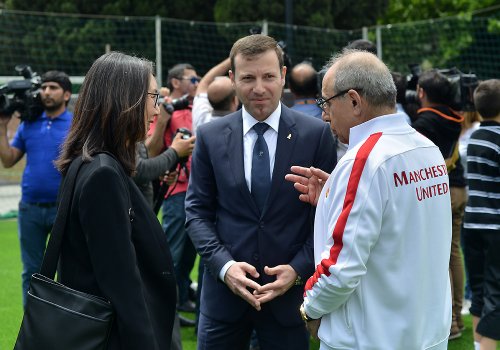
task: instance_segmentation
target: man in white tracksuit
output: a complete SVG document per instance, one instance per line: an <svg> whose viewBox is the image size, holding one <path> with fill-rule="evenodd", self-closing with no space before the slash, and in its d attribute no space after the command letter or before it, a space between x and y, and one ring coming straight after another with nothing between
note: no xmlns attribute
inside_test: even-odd
<svg viewBox="0 0 500 350"><path fill-rule="evenodd" d="M349 144L349 149L330 176L318 169L294 167L287 177L301 193L300 199L317 205L314 235L314 247L316 271L306 284L304 302L300 311L312 335L320 337L321 349L364 349L397 350L446 349L451 321L451 295L448 267L451 242L451 219L449 185L445 162L438 148L406 123L404 115L395 113L396 90L388 69L377 57L369 53L350 50L332 58L329 69L323 80L322 97L318 102L340 141Z"/></svg>

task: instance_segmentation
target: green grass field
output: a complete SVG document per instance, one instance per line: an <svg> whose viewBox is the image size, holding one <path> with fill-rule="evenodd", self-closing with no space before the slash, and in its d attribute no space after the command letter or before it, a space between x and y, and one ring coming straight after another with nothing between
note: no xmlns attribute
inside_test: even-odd
<svg viewBox="0 0 500 350"><path fill-rule="evenodd" d="M13 348L22 318L21 277L21 265L19 249L19 243L17 237L17 223L15 219L9 220L0 220L0 279L1 283L0 292L0 350L9 350ZM448 349L453 350L473 350L471 328L471 320L470 316L466 316L464 320L467 329L461 338L450 342ZM182 328L183 350L196 350L196 338L193 328ZM311 342L311 350L318 349L318 344ZM194 268L193 280L196 280L197 267ZM183 314L188 317L193 317L193 315Z"/></svg>

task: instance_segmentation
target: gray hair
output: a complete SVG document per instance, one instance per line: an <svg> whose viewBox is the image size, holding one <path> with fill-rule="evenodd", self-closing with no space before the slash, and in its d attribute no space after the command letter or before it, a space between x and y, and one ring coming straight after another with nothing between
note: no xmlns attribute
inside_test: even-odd
<svg viewBox="0 0 500 350"><path fill-rule="evenodd" d="M337 93L344 90L353 89L366 99L369 104L375 107L381 107L383 106L394 107L396 102L396 87L389 70L385 64L374 55L365 51L349 49L344 49L341 53L334 55L326 64L325 69L337 64L334 81L334 92Z"/></svg>

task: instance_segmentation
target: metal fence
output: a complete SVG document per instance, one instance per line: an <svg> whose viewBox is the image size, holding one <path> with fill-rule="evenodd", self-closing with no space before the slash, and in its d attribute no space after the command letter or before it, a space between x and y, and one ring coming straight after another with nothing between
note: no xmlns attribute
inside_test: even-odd
<svg viewBox="0 0 500 350"><path fill-rule="evenodd" d="M454 66L465 72L475 72L480 79L496 78L500 77L500 5L487 11L442 19L372 27L355 30L337 30L299 26L288 26L271 22L245 23L213 23L179 20L156 17L85 16L81 15L26 12L0 10L0 84L16 78L14 68L17 64L28 64L39 74L52 69L62 70L72 76L72 83L81 84L83 77L94 60L106 51L115 50L147 58L155 62L159 81L163 83L169 67L181 62L190 62L201 75L227 56L234 41L248 34L251 29L258 25L267 34L286 44L286 50L293 64L308 59L319 70L331 55L340 50L348 43L359 38L371 39L377 46L379 55L392 70L409 74L408 64L420 64L425 68L449 68ZM23 168L19 166L13 170L0 168L0 184L18 182Z"/></svg>
<svg viewBox="0 0 500 350"><path fill-rule="evenodd" d="M250 29L257 25L262 27L264 32L285 43L293 64L309 58L316 68L320 68L333 52L338 51L349 42L364 37L376 43L379 49L379 54L392 70L409 73L408 64L417 63L427 67L448 68L454 65L465 72L473 71L482 79L498 77L500 70L500 6L489 11L442 19L380 26L355 30L337 30L299 26L288 26L272 22L244 23L213 23L179 20L157 17L85 16L81 15L8 11L0 11L0 76L15 76L14 66L18 64L28 64L39 73L52 69L62 70L73 76L84 76L93 61L106 51L115 50L144 57L156 62L158 78L166 77L168 68L179 62L190 62L201 75L227 56L233 42L248 33Z"/></svg>

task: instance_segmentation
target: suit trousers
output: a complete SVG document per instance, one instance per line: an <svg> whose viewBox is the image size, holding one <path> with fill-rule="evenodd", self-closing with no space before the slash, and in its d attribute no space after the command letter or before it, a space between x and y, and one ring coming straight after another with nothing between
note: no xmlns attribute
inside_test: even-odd
<svg viewBox="0 0 500 350"><path fill-rule="evenodd" d="M198 350L248 350L252 330L255 329L257 336L259 345L261 350L305 350L309 349L309 334L303 324L293 327L286 327L280 326L269 308L264 304L260 312L250 307L241 319L235 322L228 323L217 320L201 313L198 328Z"/></svg>

